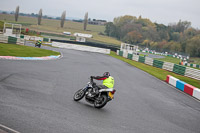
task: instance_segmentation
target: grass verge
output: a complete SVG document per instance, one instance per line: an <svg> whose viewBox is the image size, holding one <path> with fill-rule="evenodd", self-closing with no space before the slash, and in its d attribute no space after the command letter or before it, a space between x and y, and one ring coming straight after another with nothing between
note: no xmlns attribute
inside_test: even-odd
<svg viewBox="0 0 200 133"><path fill-rule="evenodd" d="M200 66L200 58L196 57L190 57L190 59L189 59L191 62L191 64L199 64Z"/></svg>
<svg viewBox="0 0 200 133"><path fill-rule="evenodd" d="M142 70L150 74L163 81L165 81L168 74L169 75L170 75L177 78L181 80L198 88L200 88L200 81L198 80L193 79L183 76L179 75L169 71L166 71L166 70L154 67L138 62L131 60L125 58L117 55L115 52L111 51L110 56L114 57L115 58L119 59L125 62Z"/></svg>
<svg viewBox="0 0 200 133"><path fill-rule="evenodd" d="M54 55L60 55L60 53L58 52L53 51L49 50L42 49L33 47L18 45L14 44L8 44L0 43L0 56L11 56L26 57L40 57Z"/></svg>
<svg viewBox="0 0 200 133"><path fill-rule="evenodd" d="M166 58L154 58L157 60L169 62L177 64L179 64L180 60L180 59L172 57L167 56L163 56Z"/></svg>

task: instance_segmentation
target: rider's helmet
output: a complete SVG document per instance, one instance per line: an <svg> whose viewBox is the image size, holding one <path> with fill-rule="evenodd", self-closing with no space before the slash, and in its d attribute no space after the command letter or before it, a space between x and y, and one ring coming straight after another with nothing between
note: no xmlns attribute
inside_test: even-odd
<svg viewBox="0 0 200 133"><path fill-rule="evenodd" d="M102 75L105 76L110 76L110 73L108 72L106 72Z"/></svg>

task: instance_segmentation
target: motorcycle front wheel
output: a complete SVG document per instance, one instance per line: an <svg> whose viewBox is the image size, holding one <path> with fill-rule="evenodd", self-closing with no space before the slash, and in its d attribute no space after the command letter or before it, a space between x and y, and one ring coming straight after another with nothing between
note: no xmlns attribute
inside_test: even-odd
<svg viewBox="0 0 200 133"><path fill-rule="evenodd" d="M75 93L73 99L74 97L74 101L78 101L82 99L84 97L85 93L81 88L80 90L79 90Z"/></svg>
<svg viewBox="0 0 200 133"><path fill-rule="evenodd" d="M103 107L107 104L108 99L107 95L103 94L101 96L97 98L94 102L94 106L95 108L99 108L99 109Z"/></svg>

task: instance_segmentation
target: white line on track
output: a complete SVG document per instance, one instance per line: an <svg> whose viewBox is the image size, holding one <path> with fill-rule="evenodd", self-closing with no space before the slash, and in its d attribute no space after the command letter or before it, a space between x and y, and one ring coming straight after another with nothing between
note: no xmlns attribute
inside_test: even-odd
<svg viewBox="0 0 200 133"><path fill-rule="evenodd" d="M0 129L4 130L5 132L12 133L19 133L21 132L15 131L15 130L5 126L1 124L0 125Z"/></svg>

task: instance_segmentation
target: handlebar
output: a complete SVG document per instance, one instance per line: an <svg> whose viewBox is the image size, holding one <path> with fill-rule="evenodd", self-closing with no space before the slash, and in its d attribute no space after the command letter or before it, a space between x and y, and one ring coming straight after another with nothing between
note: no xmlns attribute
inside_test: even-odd
<svg viewBox="0 0 200 133"><path fill-rule="evenodd" d="M96 84L93 80L94 79L90 77L90 83L92 84L93 88Z"/></svg>

